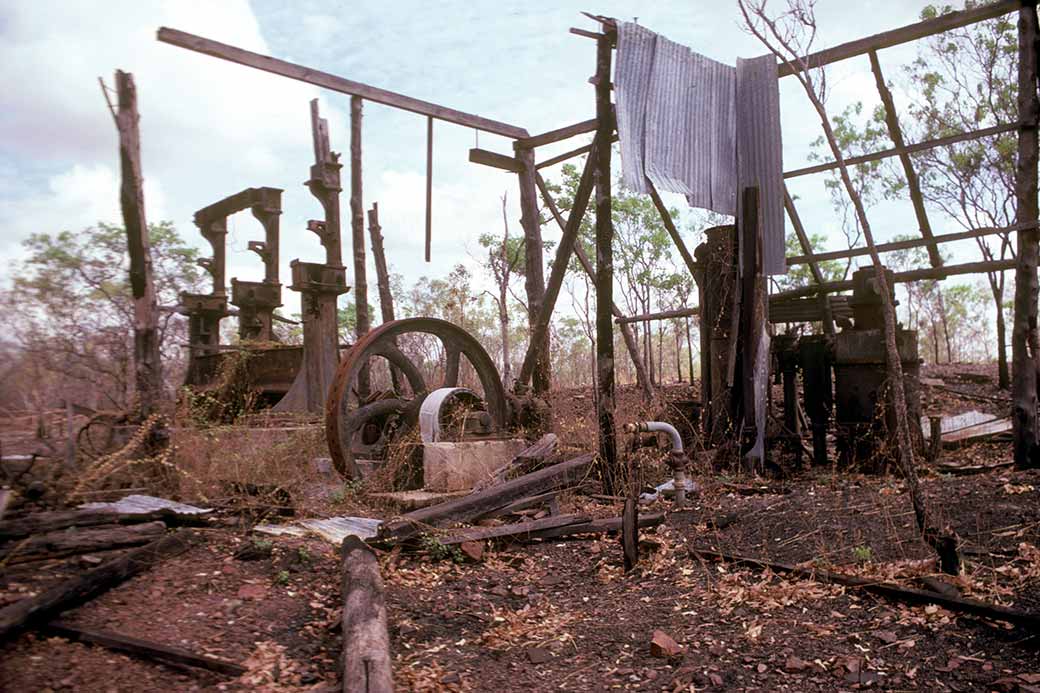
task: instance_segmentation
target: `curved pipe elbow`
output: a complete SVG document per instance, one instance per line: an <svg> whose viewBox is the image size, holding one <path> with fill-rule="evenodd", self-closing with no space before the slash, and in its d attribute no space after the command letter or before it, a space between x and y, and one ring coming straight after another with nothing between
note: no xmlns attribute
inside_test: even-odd
<svg viewBox="0 0 1040 693"><path fill-rule="evenodd" d="M667 434L670 438L673 452L680 453L684 452L681 436L675 427L668 423L656 421L645 421L647 422L630 423L625 426L626 430L631 433L640 432L662 432Z"/></svg>

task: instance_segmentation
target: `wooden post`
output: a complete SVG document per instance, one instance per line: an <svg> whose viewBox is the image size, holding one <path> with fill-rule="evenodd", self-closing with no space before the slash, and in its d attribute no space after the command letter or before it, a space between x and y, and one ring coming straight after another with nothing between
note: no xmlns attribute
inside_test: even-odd
<svg viewBox="0 0 1040 693"><path fill-rule="evenodd" d="M611 146L596 147L595 157L596 253L596 343L598 395L596 401L598 425L598 444L600 472L606 494L614 495L623 489L623 480L618 478L614 413L615 405L615 374L612 313L613 293L613 235L611 201ZM594 79L596 99L597 141L608 142L613 132L614 122L611 100L611 74L612 44L616 31L597 39L596 71Z"/></svg>
<svg viewBox="0 0 1040 693"><path fill-rule="evenodd" d="M1015 463L1018 468L1040 467L1040 437L1037 418L1038 412L1037 393L1040 374L1040 340L1037 321L1038 283L1037 269L1040 232L1035 228L1020 230L1017 235L1016 278L1012 343L1013 372L1012 377L1012 413ZM1040 109L1037 94L1037 47L1038 35L1036 1L1032 0L1019 9L1018 31L1019 39L1018 99L1020 121L1016 175L1016 223L1036 222L1038 215L1038 137L1037 126Z"/></svg>
<svg viewBox="0 0 1040 693"><path fill-rule="evenodd" d="M342 618L343 642L343 693L391 693L393 689L386 607L384 599L383 583L375 553L357 536L349 535L342 542L342 591L344 603Z"/></svg>
<svg viewBox="0 0 1040 693"><path fill-rule="evenodd" d="M159 344L158 313L147 224L144 205L140 148L139 117L135 84L132 74L116 70L115 76L118 104L118 111L115 116L119 139L121 178L120 201L127 236L130 265L129 273L134 305L134 354L136 395L138 399L139 416L142 421L157 411L162 398L163 383Z"/></svg>
<svg viewBox="0 0 1040 693"><path fill-rule="evenodd" d="M365 249L362 166L362 120L363 99L358 96L352 96L350 104L351 111L351 140L350 147L351 169L351 195L350 199L354 279L353 289L355 306L356 336L358 340L370 330L367 291L366 254ZM358 392L363 396L368 394L370 373L367 367L359 373L358 384Z"/></svg>
<svg viewBox="0 0 1040 693"><path fill-rule="evenodd" d="M528 319L532 340L536 332L539 314L545 299L545 287L543 263L543 245L537 199L536 173L533 149L522 149L516 153L522 169L518 172L521 213L521 223L525 237L525 287L528 303ZM549 353L549 337L547 329L540 345L530 345L529 350L536 348L539 356L533 366L532 383L535 394L544 394L550 389Z"/></svg>
<svg viewBox="0 0 1040 693"><path fill-rule="evenodd" d="M425 260L428 264L431 260L432 234L432 184L433 162L433 119L431 115L427 120L427 150L426 175L425 242Z"/></svg>

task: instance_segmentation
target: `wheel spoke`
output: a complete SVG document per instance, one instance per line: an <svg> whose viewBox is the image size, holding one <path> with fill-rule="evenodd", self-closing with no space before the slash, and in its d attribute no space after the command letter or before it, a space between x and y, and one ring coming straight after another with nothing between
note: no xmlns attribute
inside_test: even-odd
<svg viewBox="0 0 1040 693"><path fill-rule="evenodd" d="M372 354L384 357L394 366L400 369L404 374L409 383L414 395L418 396L419 394L427 392L427 386L421 373L412 361L392 342L382 342L373 349Z"/></svg>
<svg viewBox="0 0 1040 693"><path fill-rule="evenodd" d="M445 342L446 354L446 365L444 387L454 387L458 386L460 371L460 364L462 352L460 348L452 342Z"/></svg>

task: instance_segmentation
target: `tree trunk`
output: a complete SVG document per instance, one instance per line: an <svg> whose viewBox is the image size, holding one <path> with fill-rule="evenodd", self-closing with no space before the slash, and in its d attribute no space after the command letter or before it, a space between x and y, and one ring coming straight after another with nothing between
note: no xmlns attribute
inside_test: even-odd
<svg viewBox="0 0 1040 693"><path fill-rule="evenodd" d="M115 118L119 139L121 178L120 201L127 236L130 265L129 275L134 304L134 380L139 410L139 416L142 421L157 412L162 398L163 384L158 325L158 312L144 203L140 145L139 118L135 83L130 73L117 71L115 75L118 103L118 111Z"/></svg>
<svg viewBox="0 0 1040 693"><path fill-rule="evenodd" d="M535 179L534 153L532 149L526 148L516 153L522 167L518 175L520 192L521 222L525 238L525 288L528 306L528 320L532 335L544 300L545 289L542 234L537 202L537 187ZM543 344L538 348L539 356L535 364L531 379L534 392L539 395L548 392L551 385L550 366L549 331L546 329Z"/></svg>
<svg viewBox="0 0 1040 693"><path fill-rule="evenodd" d="M1012 340L1012 385L1014 453L1016 467L1020 469L1040 467L1040 438L1037 418L1038 410L1037 393L1040 376L1040 342L1037 317L1038 285L1037 267L1040 232L1036 227L1017 231L1017 257ZM1027 5L1019 9L1018 31L1019 35L1018 102L1020 123L1016 177L1016 224L1036 222L1038 215L1037 169L1038 163L1038 133L1036 124L1040 109L1037 93L1037 7Z"/></svg>
<svg viewBox="0 0 1040 693"><path fill-rule="evenodd" d="M1007 358L1006 338L1007 334L1003 303L1003 287L995 287L993 292L996 309L996 325L998 372L998 387L1004 391L1010 388L1010 376Z"/></svg>

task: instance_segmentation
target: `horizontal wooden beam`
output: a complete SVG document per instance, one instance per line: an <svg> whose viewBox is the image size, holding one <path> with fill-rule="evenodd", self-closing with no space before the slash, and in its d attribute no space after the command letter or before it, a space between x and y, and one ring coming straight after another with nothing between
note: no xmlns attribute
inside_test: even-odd
<svg viewBox="0 0 1040 693"><path fill-rule="evenodd" d="M923 280L941 280L951 276L1009 270L1015 268L1015 260L986 261L913 270L894 274L894 283L904 283ZM833 293L853 289L853 280L845 280L812 285L802 288L779 292L770 296L770 300L777 300L795 298L814 295L821 293Z"/></svg>
<svg viewBox="0 0 1040 693"><path fill-rule="evenodd" d="M940 16L842 44L807 55L800 60L811 69L853 57L866 54L870 51L883 49L1004 15L1021 8L1021 0L1003 0L968 10L951 12ZM792 75L801 70L797 64L781 64L777 70L780 77Z"/></svg>
<svg viewBox="0 0 1040 693"><path fill-rule="evenodd" d="M515 139L530 137L526 129L446 107L333 75L325 72L250 51L178 30L162 26L157 33L158 40L169 44L342 93L361 97L368 100L456 124Z"/></svg>
<svg viewBox="0 0 1040 693"><path fill-rule="evenodd" d="M487 150L478 148L471 148L469 152L469 161L475 163L512 172L519 173L522 169L521 163L515 158Z"/></svg>
<svg viewBox="0 0 1040 693"><path fill-rule="evenodd" d="M636 322L645 322L649 321L667 319L689 317L699 315L700 311L699 307L693 307L689 308L679 309L644 314L633 316L618 317L615 321L618 324L624 324Z"/></svg>
<svg viewBox="0 0 1040 693"><path fill-rule="evenodd" d="M591 143L589 144L551 158L536 164L536 169L545 168L563 162L580 155L588 153L592 147ZM611 144L618 141L618 136L615 132L611 140Z"/></svg>
<svg viewBox="0 0 1040 693"><path fill-rule="evenodd" d="M876 250L880 253L890 252L927 246L933 243L938 244L982 237L1003 233L1008 233L1037 226L1031 222L1005 227L985 227L966 231L934 236L930 239L916 238L890 242L876 245ZM796 256L786 258L787 266L816 262L856 257L869 255L869 248L856 248L850 249Z"/></svg>
<svg viewBox="0 0 1040 693"><path fill-rule="evenodd" d="M845 162L846 166L852 166L895 156L904 155L961 142L1018 130L1019 123L994 126L982 129L939 138L903 147L896 147L869 154L846 158ZM788 179L831 170L839 168L839 164L834 161L785 172L783 178Z"/></svg>
<svg viewBox="0 0 1040 693"><path fill-rule="evenodd" d="M581 134L587 133L596 130L598 121L594 118L540 134L526 138L519 139L514 142L514 149L527 149L536 147L566 139Z"/></svg>

